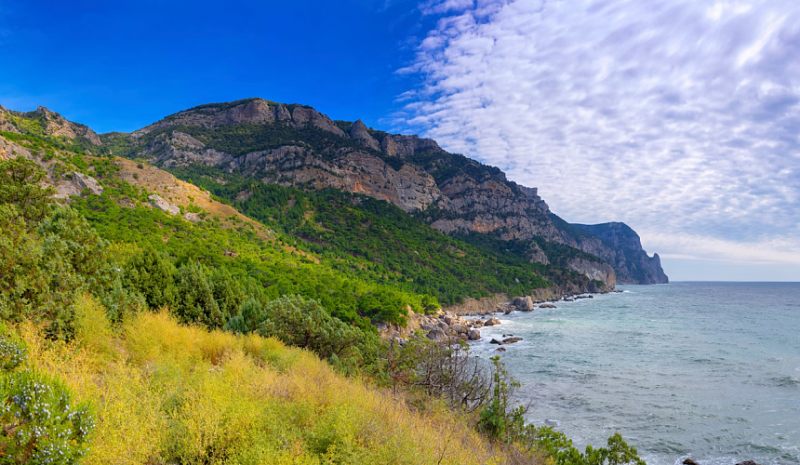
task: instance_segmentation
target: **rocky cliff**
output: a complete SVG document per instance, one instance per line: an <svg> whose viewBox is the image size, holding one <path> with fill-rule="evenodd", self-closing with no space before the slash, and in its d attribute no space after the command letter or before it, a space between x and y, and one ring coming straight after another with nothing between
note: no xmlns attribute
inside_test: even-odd
<svg viewBox="0 0 800 465"><path fill-rule="evenodd" d="M642 247L640 238L636 232L624 223L616 222L594 225L587 225L575 224L574 226L590 233L599 238L616 252L613 256L598 255L617 269L617 282L621 284L662 284L670 282L663 270L657 253L651 258Z"/></svg>
<svg viewBox="0 0 800 465"><path fill-rule="evenodd" d="M97 134L87 126L69 121L61 115L41 106L34 111L25 113L7 110L0 105L0 131L9 132L20 134L22 128L28 133L57 137L61 136L73 140L81 140L91 146L101 146L102 142Z"/></svg>
<svg viewBox="0 0 800 465"><path fill-rule="evenodd" d="M391 134L369 128L360 120L353 122L335 121L307 106L281 104L260 99L249 99L229 103L203 105L175 114L131 134L132 152L166 168L201 164L247 175L265 182L311 189L334 188L367 195L393 203L409 213L423 215L434 228L449 234L481 233L491 234L506 240L541 238L547 241L565 245L601 258L609 267L596 260L574 260L560 264L612 286L616 283L641 283L662 282L663 273L657 263L634 257L635 244L624 241L605 240L585 228L574 227L553 214L536 189L518 185L510 180L498 169L441 149L435 141L412 135ZM548 254L541 252L535 261L544 262Z"/></svg>
<svg viewBox="0 0 800 465"><path fill-rule="evenodd" d="M602 259L575 259L556 264L585 274L606 284L667 282L657 256L651 259L629 235L573 226L552 213L535 188L525 187L508 180L503 172L460 155L447 153L435 141L412 135L391 134L369 128L360 120L354 122L336 121L308 106L278 103L255 98L226 103L202 105L177 113L130 134L107 134L99 137L87 127L71 122L44 108L25 114L0 110L0 130L14 132L21 119L39 124L45 134L80 140L92 148L106 144L99 150L131 158L144 158L154 164L168 169L198 164L248 176L263 182L309 189L333 188L386 200L414 215L419 215L435 228L447 234L483 233L507 240L541 240L566 246ZM553 262L553 251L541 250L530 260L543 263Z"/></svg>

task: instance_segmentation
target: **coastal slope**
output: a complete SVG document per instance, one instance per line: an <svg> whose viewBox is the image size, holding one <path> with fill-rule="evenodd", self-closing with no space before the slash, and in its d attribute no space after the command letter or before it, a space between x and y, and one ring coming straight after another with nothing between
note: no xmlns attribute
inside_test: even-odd
<svg viewBox="0 0 800 465"><path fill-rule="evenodd" d="M124 156L141 157L167 169L197 165L212 166L224 171L241 173L265 183L315 190L331 188L365 195L392 203L409 213L423 217L433 227L447 234L481 233L507 240L537 238L575 248L598 257L613 267L617 283L648 284L667 281L658 259L645 260L636 256L645 252L634 241L603 239L586 228L573 227L553 213L535 188L526 187L509 180L501 170L444 150L433 140L411 135L392 134L367 127L362 121L336 121L306 105L282 104L255 98L235 102L202 105L167 117L129 135L115 133L102 136L103 140ZM607 271L582 262L571 269L589 269L587 276L608 275Z"/></svg>

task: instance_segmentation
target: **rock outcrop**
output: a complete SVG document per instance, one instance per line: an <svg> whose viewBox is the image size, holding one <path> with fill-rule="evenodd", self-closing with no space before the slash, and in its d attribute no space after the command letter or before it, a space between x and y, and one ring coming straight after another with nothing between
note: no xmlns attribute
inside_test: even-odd
<svg viewBox="0 0 800 465"><path fill-rule="evenodd" d="M574 226L586 231L599 238L615 252L613 255L600 252L595 254L613 266L616 273L616 279L619 284L660 284L669 282L667 275L663 271L658 254L650 257L642 247L640 238L636 232L624 223L614 222L595 225L587 225L575 224Z"/></svg>
<svg viewBox="0 0 800 465"><path fill-rule="evenodd" d="M87 126L69 121L59 114L51 111L41 106L33 113L33 117L38 118L41 122L46 133L53 136L64 136L70 139L75 139L82 136L92 144L97 146L102 145L102 142L97 134Z"/></svg>
<svg viewBox="0 0 800 465"><path fill-rule="evenodd" d="M582 258L573 258L567 263L567 268L585 275L590 279L603 282L608 288L612 289L617 285L615 269L607 263L587 260Z"/></svg>
<svg viewBox="0 0 800 465"><path fill-rule="evenodd" d="M329 117L318 112L312 108L299 105L284 105L256 98L225 104L203 105L171 115L158 122L136 131L131 135L136 139L153 131L176 126L196 126L208 129L213 129L227 125L256 124L270 123L278 121L290 124L294 127L302 127L308 125L336 135L340 137L347 137L346 133L332 122Z"/></svg>
<svg viewBox="0 0 800 465"><path fill-rule="evenodd" d="M358 120L352 124L349 130L349 136L360 143L360 144L377 151L381 151L378 141L370 135L366 126L361 120Z"/></svg>
<svg viewBox="0 0 800 465"><path fill-rule="evenodd" d="M601 238L581 225L573 226L553 214L536 189L522 186L508 180L502 171L462 156L446 153L435 141L412 135L391 134L371 130L360 120L350 123L337 122L307 106L281 104L260 99L249 99L230 103L202 105L167 117L132 134L132 141L141 144L139 153L165 168L198 163L251 176L264 182L310 189L335 188L388 201L410 213L424 212L431 226L447 234L476 233L492 234L504 240L530 240L535 238L572 247L600 258L613 267L613 272L580 259L571 263L555 263L540 246L533 245L528 253L530 261L566 267L612 287L616 284L667 282L656 257L650 258L643 252L634 258L632 242ZM179 130L178 126L200 128L207 131L216 131L231 125L250 125L247 130L255 131L246 145L250 151L240 150L236 137L226 136L224 144L214 137L203 137L203 132ZM279 129L257 129L261 124ZM319 130L330 135L321 139ZM578 292L570 288L559 292Z"/></svg>

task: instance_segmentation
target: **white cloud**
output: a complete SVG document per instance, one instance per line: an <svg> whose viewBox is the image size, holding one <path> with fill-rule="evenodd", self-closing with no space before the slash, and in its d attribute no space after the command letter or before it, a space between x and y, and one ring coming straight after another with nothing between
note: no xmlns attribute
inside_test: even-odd
<svg viewBox="0 0 800 465"><path fill-rule="evenodd" d="M442 14L454 11L460 12L465 10L474 6L474 0L429 0L420 4L420 10L424 15L435 14Z"/></svg>
<svg viewBox="0 0 800 465"><path fill-rule="evenodd" d="M650 251L689 256L800 262L800 60L800 3L787 0L754 0L707 2L688 0L518 0L481 0L441 19L418 49L417 61L405 70L422 74L425 83L411 97L398 125L436 139L450 151L459 152L505 169L511 179L537 187L555 212L576 223L623 221L639 231Z"/></svg>

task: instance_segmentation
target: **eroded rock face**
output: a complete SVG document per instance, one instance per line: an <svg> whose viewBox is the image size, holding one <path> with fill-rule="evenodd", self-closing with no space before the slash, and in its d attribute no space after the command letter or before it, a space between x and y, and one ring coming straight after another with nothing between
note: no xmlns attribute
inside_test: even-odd
<svg viewBox="0 0 800 465"><path fill-rule="evenodd" d="M308 124L341 137L348 136L326 116L309 107L295 106L291 111L286 106L261 99L250 99L229 108L224 105L201 106L174 114L158 122L136 131L132 134L135 139L156 130L174 126L196 126L208 129L213 129L225 125L233 125L253 123L257 124L270 123L276 121L292 123L298 126Z"/></svg>
<svg viewBox="0 0 800 465"><path fill-rule="evenodd" d="M613 289L616 285L616 275L613 267L606 263L601 263L579 258L575 258L570 260L567 267L569 269L583 274L592 280L602 281L609 289Z"/></svg>
<svg viewBox="0 0 800 465"><path fill-rule="evenodd" d="M144 149L143 154L149 157L151 162L166 167L187 166L191 164L201 164L209 166L215 166L220 165L232 159L230 155L205 146L205 144L182 132L174 131L170 134L161 134L150 144Z"/></svg>
<svg viewBox="0 0 800 465"><path fill-rule="evenodd" d="M434 140L422 138L416 135L386 135L380 145L382 151L391 156L408 157L418 154L433 152L444 152Z"/></svg>
<svg viewBox="0 0 800 465"><path fill-rule="evenodd" d="M668 278L663 271L658 254L650 257L642 247L640 238L636 232L624 223L615 222L595 225L573 225L579 228L589 232L598 238L616 252L612 255L595 254L613 266L616 273L616 281L620 284L648 284L669 283Z"/></svg>
<svg viewBox="0 0 800 465"><path fill-rule="evenodd" d="M176 206L171 204L164 199L158 195L154 194L147 197L153 207L157 208L167 213L172 215L176 215L180 214L180 208Z"/></svg>
<svg viewBox="0 0 800 465"><path fill-rule="evenodd" d="M351 125L349 132L350 137L358 141L363 145L377 151L381 151L380 145L379 145L377 140L370 135L366 126L361 120L358 120Z"/></svg>
<svg viewBox="0 0 800 465"><path fill-rule="evenodd" d="M9 118L9 113L5 108L0 105L0 131L6 132L10 132L18 134L20 133L18 129L13 125Z"/></svg>
<svg viewBox="0 0 800 465"><path fill-rule="evenodd" d="M91 194L99 195L103 192L103 188L97 181L97 180L90 176L87 176L79 172L74 172L72 177L73 181L80 192L87 190Z"/></svg>

